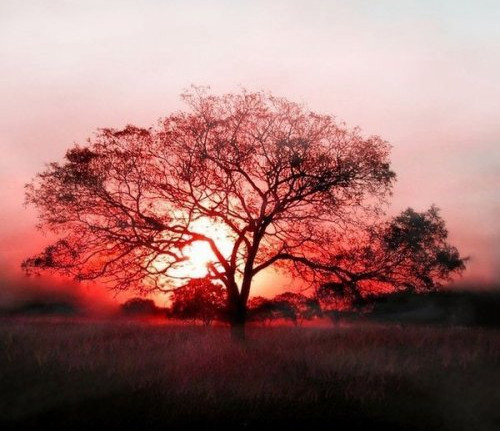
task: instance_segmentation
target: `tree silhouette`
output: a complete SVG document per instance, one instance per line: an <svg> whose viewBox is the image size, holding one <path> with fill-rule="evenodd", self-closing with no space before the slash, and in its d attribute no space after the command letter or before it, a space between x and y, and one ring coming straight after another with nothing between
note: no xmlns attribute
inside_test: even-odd
<svg viewBox="0 0 500 431"><path fill-rule="evenodd" d="M287 318L293 321L295 325L301 325L306 320L310 320L321 315L321 308L318 300L315 298L308 297L302 294L293 292L284 292L284 293L277 295L273 298L273 302L277 310L281 312L283 318Z"/></svg>
<svg viewBox="0 0 500 431"><path fill-rule="evenodd" d="M225 306L225 294L222 286L213 283L207 278L198 278L191 280L183 286L175 290L172 294L172 303L168 313L169 317L174 317L184 319L200 320L205 326L209 326L215 319L222 316Z"/></svg>
<svg viewBox="0 0 500 431"><path fill-rule="evenodd" d="M122 312L127 315L145 316L149 316L160 315L161 309L157 307L154 301L150 299L140 298L137 297L129 299L120 306Z"/></svg>
<svg viewBox="0 0 500 431"><path fill-rule="evenodd" d="M314 297L308 297L302 294L293 292L285 292L270 299L259 296L250 298L248 305L250 320L261 321L265 324L270 324L272 320L279 319L290 320L296 325L301 325L305 320L309 320L321 316L322 312L318 299Z"/></svg>
<svg viewBox="0 0 500 431"><path fill-rule="evenodd" d="M217 97L198 87L182 96L191 109L165 117L157 127L149 129L127 126L124 130L102 129L86 146L69 149L63 163L52 163L27 186L27 202L39 208L41 226L60 235L60 240L23 264L28 269L52 269L69 273L80 279L101 279L116 289L156 290L171 291L179 286L179 269L188 259L185 251L196 242L209 245L213 257L207 265L207 277L220 282L224 286L234 335L243 338L247 304L254 277L273 264L307 278L335 280L340 283L352 282L356 275L339 250L377 221L395 178L389 166L389 145L378 136L363 137L358 129L350 129L330 116L313 113L290 101L262 93L244 92ZM226 243L232 244L229 252L221 248L221 239L199 228L204 223L220 226Z"/></svg>
<svg viewBox="0 0 500 431"><path fill-rule="evenodd" d="M322 285L318 291L318 296L325 302L335 302L351 308L363 307L373 296L373 292L388 292L394 290L422 293L436 290L455 273L464 271L466 259L460 257L458 250L447 242L448 233L436 207L432 206L429 210L420 213L409 208L389 221L370 226L366 231L364 236L360 235L341 250L332 250L337 258L341 257L347 276L342 280L330 281Z"/></svg>
<svg viewBox="0 0 500 431"><path fill-rule="evenodd" d="M261 297L263 296L257 296L255 297L251 297L248 302L248 316L249 320L256 321L261 321L265 325L271 323L274 318L275 307L272 299Z"/></svg>

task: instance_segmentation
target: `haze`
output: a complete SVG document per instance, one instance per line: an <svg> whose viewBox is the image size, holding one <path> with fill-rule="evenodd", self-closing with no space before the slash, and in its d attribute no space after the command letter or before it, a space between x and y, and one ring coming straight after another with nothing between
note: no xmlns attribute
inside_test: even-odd
<svg viewBox="0 0 500 431"><path fill-rule="evenodd" d="M21 259L38 251L48 240L35 230L36 212L23 207L24 185L49 162L59 160L74 142L82 143L100 127L122 127L129 123L147 127L172 111L184 108L178 95L191 84L210 85L216 93L236 91L241 85L251 90L267 90L278 96L305 103L311 110L333 114L351 126L359 125L366 134L378 134L393 145L392 162L399 179L388 212L393 214L409 206L423 211L433 203L440 207L450 232L450 242L471 258L462 282L478 285L493 283L500 275L500 196L497 190L500 178L500 55L500 3L493 1L338 1L211 1L179 1L163 2L95 1L21 1L0 3L0 151L0 202L0 264L4 272L17 273Z"/></svg>

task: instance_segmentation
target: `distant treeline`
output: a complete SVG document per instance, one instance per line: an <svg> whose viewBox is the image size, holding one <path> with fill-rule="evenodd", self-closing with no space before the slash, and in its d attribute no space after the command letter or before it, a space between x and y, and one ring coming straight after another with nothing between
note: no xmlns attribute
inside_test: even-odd
<svg viewBox="0 0 500 431"><path fill-rule="evenodd" d="M445 324L451 324L467 326L481 326L500 327L500 290L490 291L450 291L452 290L423 294L399 293L376 297L371 300L367 312L369 318L381 321L388 321L404 323Z"/></svg>
<svg viewBox="0 0 500 431"><path fill-rule="evenodd" d="M315 298L292 292L286 292L273 298L254 297L249 301L248 320L266 325L281 320L289 321L296 325L319 318L328 318L334 323L341 321L373 321L406 324L427 324L496 327L500 327L500 290L482 291L460 290L421 294L407 292L367 297L362 305L348 309L335 309ZM134 298L121 305L122 314L137 315L164 316L171 319L178 319L210 325L214 321L226 321L223 302L217 304L205 304L201 301L186 301L182 304L174 303L168 308L157 307L151 299Z"/></svg>
<svg viewBox="0 0 500 431"><path fill-rule="evenodd" d="M64 300L58 299L54 300L42 299L36 299L34 300L29 300L9 306L0 307L0 316L50 316L54 315L61 316L71 316L84 314L80 305L70 300Z"/></svg>
<svg viewBox="0 0 500 431"><path fill-rule="evenodd" d="M256 297L250 298L248 310L248 321L268 326L278 321L287 321L299 326L304 322L322 318L330 319L334 323L345 321L370 321L405 324L427 324L496 327L500 327L500 289L480 290L451 290L421 294L406 292L366 297L362 304L339 308L314 297L309 297L298 293L286 292L272 298ZM180 320L208 325L215 321L227 322L225 303L220 292L208 291L195 286L191 290L185 289L181 295L174 295L170 307L158 307L152 299L133 298L120 305L119 315L131 317L150 317ZM13 306L0 308L0 316L82 316L86 314L77 302L69 300L44 298L17 303Z"/></svg>

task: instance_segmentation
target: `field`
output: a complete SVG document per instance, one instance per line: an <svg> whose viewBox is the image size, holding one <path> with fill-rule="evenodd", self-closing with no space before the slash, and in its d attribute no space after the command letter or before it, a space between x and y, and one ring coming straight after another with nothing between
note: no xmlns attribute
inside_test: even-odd
<svg viewBox="0 0 500 431"><path fill-rule="evenodd" d="M264 429L307 429L358 430L378 425L387 430L500 430L500 331L475 328L380 325L364 324L324 328L252 327L248 329L248 342L232 343L227 328L181 327L128 322L88 322L8 319L0 321L0 429L88 429L92 427L147 429L222 429L223 425L237 430Z"/></svg>

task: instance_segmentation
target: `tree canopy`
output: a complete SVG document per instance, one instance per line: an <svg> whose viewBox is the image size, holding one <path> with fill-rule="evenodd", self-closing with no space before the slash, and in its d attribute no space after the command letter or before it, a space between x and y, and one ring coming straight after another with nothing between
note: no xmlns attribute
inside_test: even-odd
<svg viewBox="0 0 500 431"><path fill-rule="evenodd" d="M162 312L161 308L157 307L153 300L144 298L134 297L126 301L120 306L121 312L126 315L139 316L157 316Z"/></svg>
<svg viewBox="0 0 500 431"><path fill-rule="evenodd" d="M437 208L433 206L428 210L421 213L409 208L386 222L380 222L369 227L346 246L342 246L333 253L343 261L342 265L346 270L347 277L343 280L330 280L320 286L318 294L325 302L336 302L340 308L362 306L366 301L363 292L372 297L374 292L389 292L393 290L413 292L429 292L441 287L443 283L450 280L452 275L465 269L466 259L461 257L457 249L447 242L448 232ZM331 250L337 248L333 245Z"/></svg>
<svg viewBox="0 0 500 431"><path fill-rule="evenodd" d="M168 312L169 317L191 320L200 320L205 326L209 326L215 319L224 317L225 304L226 304L224 291L221 285L212 283L208 278L193 278L187 283L174 291L171 295L172 302Z"/></svg>
<svg viewBox="0 0 500 431"><path fill-rule="evenodd" d="M41 226L60 235L60 239L40 254L23 262L26 268L54 269L72 274L81 279L102 279L116 289L135 289L142 292L154 290L171 291L190 276L178 271L188 258L185 251L195 243L203 242L209 246L213 257L207 264L207 277L224 286L234 323L242 326L254 276L269 267L276 266L308 279L322 280L358 288L361 280L375 279L399 287L407 282L398 276L401 265L409 269L413 264L423 266L432 258L442 259L443 265L419 272L419 283L432 286L423 278L447 275L462 268L459 255L450 247L441 241L444 254L429 252L424 234L419 247L412 245L413 231L404 230L419 216L410 210L386 225L380 218L395 179L389 164L389 144L377 136L363 136L358 128L350 129L331 116L313 113L296 103L261 92L246 92L215 96L204 89L194 88L182 96L190 110L171 114L149 129L128 126L122 130L102 129L84 146L77 146L67 151L64 162L53 162L27 186L27 202L39 208ZM428 223L441 224L435 209L422 218L424 232ZM200 227L207 224L220 227L218 237ZM221 247L222 240L231 247ZM446 266L451 258L456 264Z"/></svg>

